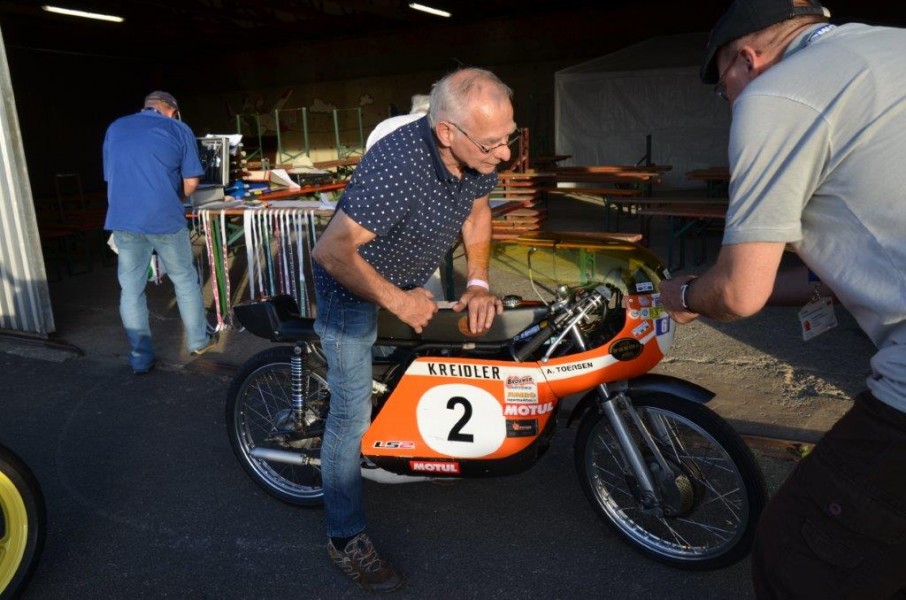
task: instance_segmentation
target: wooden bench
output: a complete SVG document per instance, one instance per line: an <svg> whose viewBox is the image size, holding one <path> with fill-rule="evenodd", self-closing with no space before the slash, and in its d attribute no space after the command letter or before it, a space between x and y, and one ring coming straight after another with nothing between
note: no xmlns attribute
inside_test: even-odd
<svg viewBox="0 0 906 600"><path fill-rule="evenodd" d="M705 168L688 171L685 175L687 179L705 181L708 197L716 197L726 195L726 184L730 181L731 175L728 167L724 166Z"/></svg>
<svg viewBox="0 0 906 600"><path fill-rule="evenodd" d="M723 198L697 197L673 196L663 196L647 197L629 196L623 197L613 196L605 199L605 205L611 209L607 214L606 225L607 229L611 229L611 217L615 215L616 228L619 229L621 216L625 213L631 216L639 216L639 210L645 207L650 208L670 208L693 207L700 205L711 206L721 206L726 207L727 199ZM643 229L642 233L647 237L647 233Z"/></svg>
<svg viewBox="0 0 906 600"><path fill-rule="evenodd" d="M616 198L638 197L651 194L652 184L660 182L661 173L671 170L670 166L654 166L593 165L589 166L555 167L544 170L506 171L498 173L499 184L491 193L492 199L516 202L518 208L534 208L534 201L547 199L552 196L577 195L600 197L605 207L610 206L609 201ZM506 226L496 226L495 236L499 239L511 239L519 232L532 230L532 225L540 228L540 222L533 223L527 219L517 223L515 219L510 219ZM606 227L610 229L610 211Z"/></svg>
<svg viewBox="0 0 906 600"><path fill-rule="evenodd" d="M671 270L683 268L685 262L685 236L690 233L701 240L700 252L696 260L697 264L705 260L705 243L704 234L707 228L713 221L726 219L727 203L712 200L704 202L677 202L639 207L636 212L642 220L642 232L646 239L650 241L650 222L653 217L666 217L668 221L668 232L667 265ZM679 244L679 263L673 264L673 250L675 242Z"/></svg>

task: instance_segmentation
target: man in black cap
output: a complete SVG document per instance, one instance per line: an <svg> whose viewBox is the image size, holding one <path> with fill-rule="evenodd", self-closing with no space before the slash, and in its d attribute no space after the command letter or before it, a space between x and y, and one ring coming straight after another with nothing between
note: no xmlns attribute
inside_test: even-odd
<svg viewBox="0 0 906 600"><path fill-rule="evenodd" d="M736 0L712 31L700 77L732 105L729 159L731 174L730 201L723 244L715 265L700 277L683 276L661 282L661 300L676 322L685 324L700 316L726 321L751 316L769 302L805 305L800 314L802 336L807 340L836 325L831 297L836 296L876 345L866 389L782 486L762 515L755 538L752 564L755 589L759 598L900 598L906 585L906 299L906 211L903 207L906 173L901 162L906 141L906 30L853 24L828 25L829 11L810 0ZM780 272L781 259L788 244L808 266Z"/></svg>
<svg viewBox="0 0 906 600"><path fill-rule="evenodd" d="M179 109L176 99L168 92L156 91L148 95L140 112L117 119L107 130L103 147L104 174L108 187L108 209L104 228L112 231L118 254L118 277L121 288L120 313L131 347L129 362L134 373L140 375L152 371L156 360L152 344L145 290L148 269L153 251L157 253L175 289L177 303L186 333L186 347L192 355L199 355L212 347L216 340L208 336L201 289L186 221L183 200L194 191L204 171L198 156L196 139L191 129L179 120Z"/></svg>

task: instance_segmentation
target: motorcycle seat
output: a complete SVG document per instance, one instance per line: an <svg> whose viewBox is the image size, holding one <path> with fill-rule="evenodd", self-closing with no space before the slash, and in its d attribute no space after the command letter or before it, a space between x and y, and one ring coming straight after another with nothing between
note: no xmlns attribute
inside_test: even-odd
<svg viewBox="0 0 906 600"><path fill-rule="evenodd" d="M439 309L421 333L416 333L414 329L401 321L391 312L384 310L378 310L378 345L385 343L389 345L403 343L407 344L440 343L506 343L530 327L544 320L548 315L548 307L540 303L537 305L523 306L516 308L505 309L501 315L496 315L490 329L482 334L475 335L469 332L467 312L455 312L451 309Z"/></svg>
<svg viewBox="0 0 906 600"><path fill-rule="evenodd" d="M314 330L314 319L301 316L297 304L291 296L285 295L278 295L258 301L254 301L238 304L233 307L234 315L247 330L257 336L276 342L317 341L318 337Z"/></svg>
<svg viewBox="0 0 906 600"><path fill-rule="evenodd" d="M421 333L416 333L414 329L400 320L391 311L378 310L378 345L415 345L427 343L506 343L530 327L544 320L548 315L548 307L539 303L507 309L495 318L491 328L482 334L476 335L469 332L467 312L455 312L449 308L440 309ZM240 303L233 307L236 318L247 330L257 336L276 342L317 341L318 337L314 330L314 319L301 316L296 302L289 295L278 295L258 301Z"/></svg>

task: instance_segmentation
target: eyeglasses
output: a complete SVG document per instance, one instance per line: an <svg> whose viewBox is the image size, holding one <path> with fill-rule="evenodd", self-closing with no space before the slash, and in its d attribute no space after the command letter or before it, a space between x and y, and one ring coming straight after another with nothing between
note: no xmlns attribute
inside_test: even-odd
<svg viewBox="0 0 906 600"><path fill-rule="evenodd" d="M714 87L714 93L725 101L729 101L726 84L724 79L729 71L733 66L738 58L740 53L737 51L730 63L728 64L720 75L718 81Z"/></svg>
<svg viewBox="0 0 906 600"><path fill-rule="evenodd" d="M488 154L501 147L512 145L520 139L521 135L521 129L517 129L509 135L507 141L498 143L498 144L489 147L482 144L477 141L468 133L458 125L450 121L446 121L466 136L475 146L485 154Z"/></svg>

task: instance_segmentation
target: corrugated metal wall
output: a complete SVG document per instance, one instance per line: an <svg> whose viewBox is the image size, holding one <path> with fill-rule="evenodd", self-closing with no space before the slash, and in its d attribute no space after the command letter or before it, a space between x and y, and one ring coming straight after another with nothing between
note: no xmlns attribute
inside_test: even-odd
<svg viewBox="0 0 906 600"><path fill-rule="evenodd" d="M45 337L55 329L32 197L3 37L0 31L0 329Z"/></svg>

